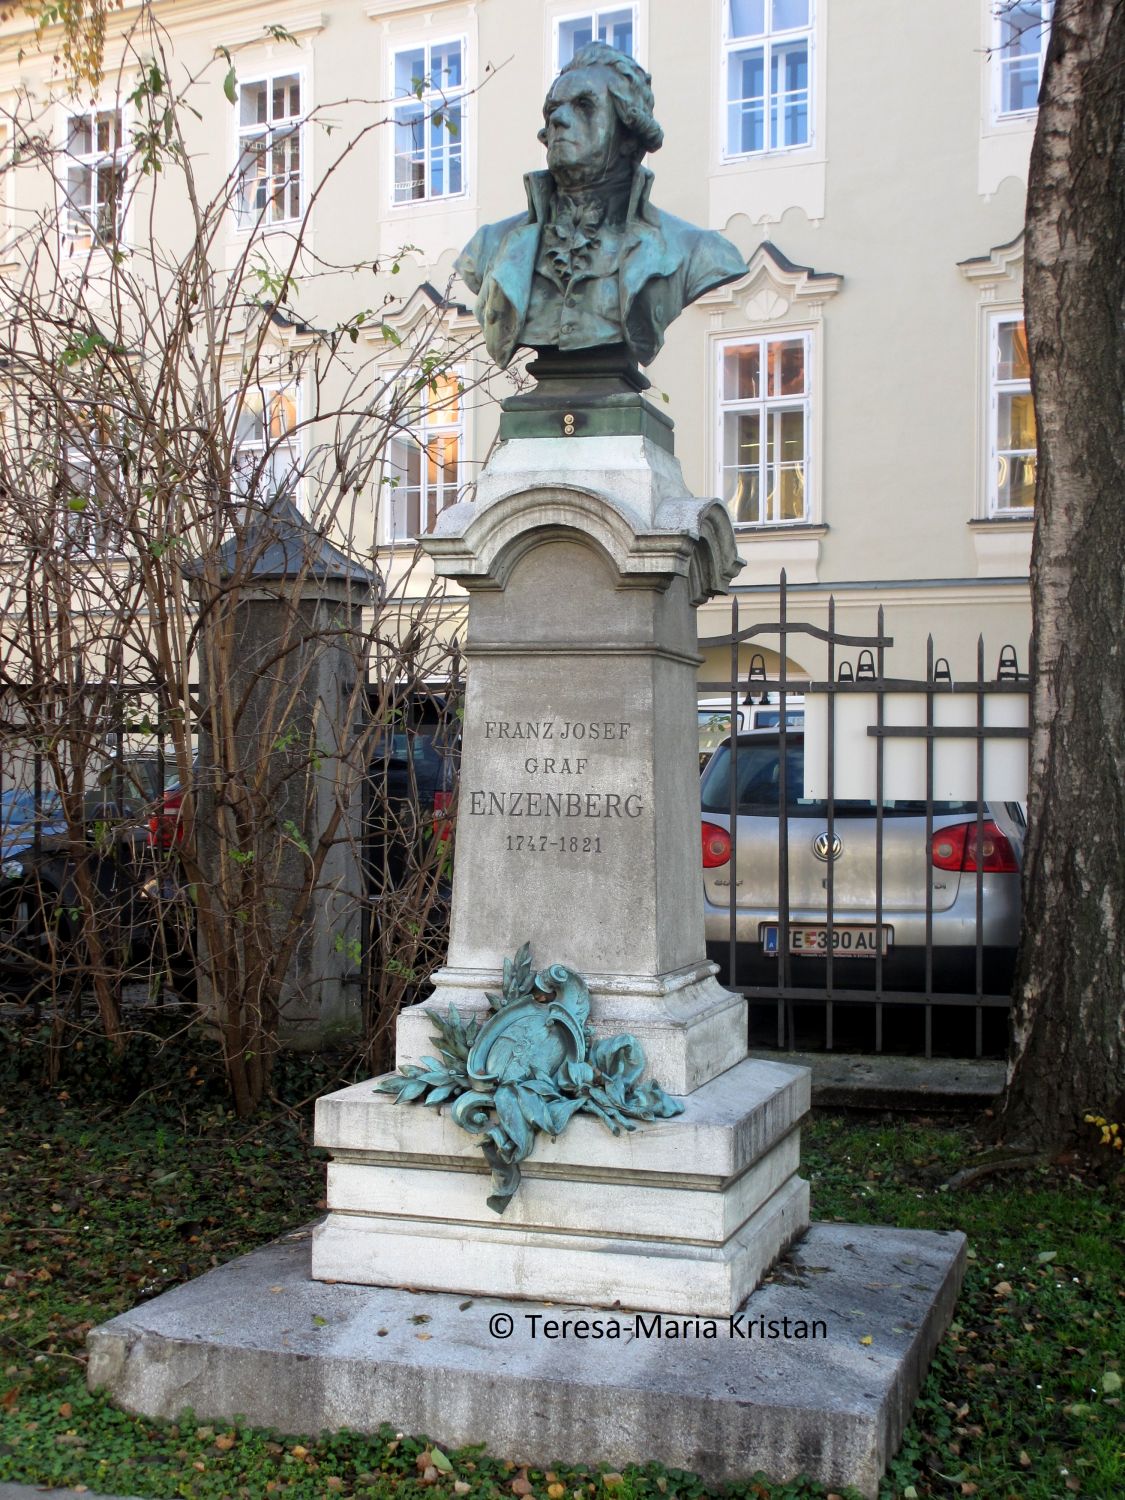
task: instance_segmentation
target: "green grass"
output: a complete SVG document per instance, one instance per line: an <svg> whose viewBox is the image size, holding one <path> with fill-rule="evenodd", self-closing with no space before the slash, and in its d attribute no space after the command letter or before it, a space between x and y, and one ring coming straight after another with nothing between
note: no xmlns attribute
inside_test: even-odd
<svg viewBox="0 0 1125 1500"><path fill-rule="evenodd" d="M713 1493L695 1477L651 1466L617 1475L570 1469L527 1472L476 1449L437 1458L421 1436L287 1435L200 1423L188 1414L174 1426L128 1417L85 1389L83 1342L89 1326L315 1216L323 1206L323 1160L309 1145L310 1097L338 1082L323 1061L287 1061L278 1082L279 1100L255 1122L237 1122L227 1110L214 1058L195 1036L143 1041L110 1067L96 1042L71 1055L64 1085L46 1093L33 1082L41 1062L33 1040L0 1032L0 1478L144 1496L226 1497L360 1495L509 1497L524 1494L548 1500L702 1496ZM804 1157L816 1218L965 1231L970 1241L969 1270L952 1331L943 1342L883 1494L893 1496L1107 1500L1125 1494L1125 1425L1120 1372L1125 1361L1125 1260L1119 1159L993 1175L957 1192L942 1185L983 1146L973 1122L854 1119L826 1113L806 1129ZM749 1482L726 1493L755 1500L824 1496L819 1485Z"/></svg>

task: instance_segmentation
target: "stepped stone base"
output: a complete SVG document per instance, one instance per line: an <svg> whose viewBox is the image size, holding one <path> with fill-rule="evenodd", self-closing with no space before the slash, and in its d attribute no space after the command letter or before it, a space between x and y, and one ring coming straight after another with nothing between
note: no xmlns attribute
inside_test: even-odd
<svg viewBox="0 0 1125 1500"><path fill-rule="evenodd" d="M374 1080L323 1097L317 1104L316 1143L329 1149L328 1218L315 1234L312 1265L316 1279L375 1285L408 1285L464 1294L505 1295L721 1316L733 1313L779 1254L808 1224L808 1187L799 1177L799 1122L809 1106L809 1071L780 1064L743 1061L686 1097L683 1114L615 1137L595 1118L574 1118L557 1141L541 1138L524 1166L521 1187L501 1217L487 1207L488 1169L475 1139L441 1114L376 1093Z"/></svg>
<svg viewBox="0 0 1125 1500"><path fill-rule="evenodd" d="M933 1351L951 1317L964 1263L964 1236L833 1224L814 1226L733 1320L670 1320L659 1315L319 1282L310 1278L309 1230L298 1232L124 1313L91 1333L88 1380L130 1411L173 1420L189 1405L201 1421L244 1420L301 1436L344 1427L369 1433L385 1422L412 1434L426 1434L448 1451L483 1441L495 1455L534 1465L658 1463L701 1473L709 1483L738 1482L760 1471L781 1482L803 1473L832 1488L852 1485L871 1498L901 1437Z"/></svg>

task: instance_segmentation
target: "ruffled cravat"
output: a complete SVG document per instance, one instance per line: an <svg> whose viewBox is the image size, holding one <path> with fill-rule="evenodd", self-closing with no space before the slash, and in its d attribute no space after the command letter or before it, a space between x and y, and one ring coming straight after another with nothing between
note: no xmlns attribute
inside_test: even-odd
<svg viewBox="0 0 1125 1500"><path fill-rule="evenodd" d="M606 216L606 203L596 197L580 201L560 193L555 197L551 219L545 228L543 252L559 279L564 282L590 269L600 238L599 232Z"/></svg>

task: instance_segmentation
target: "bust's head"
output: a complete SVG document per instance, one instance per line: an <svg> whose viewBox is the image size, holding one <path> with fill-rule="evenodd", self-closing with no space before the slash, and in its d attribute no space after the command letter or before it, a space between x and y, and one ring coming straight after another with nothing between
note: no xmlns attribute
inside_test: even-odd
<svg viewBox="0 0 1125 1500"><path fill-rule="evenodd" d="M545 125L537 137L547 148L547 166L562 188L583 187L612 176L619 167L635 165L646 152L658 150L664 135L653 114L654 102L650 77L633 58L603 43L593 42L578 50L555 80L544 104Z"/></svg>

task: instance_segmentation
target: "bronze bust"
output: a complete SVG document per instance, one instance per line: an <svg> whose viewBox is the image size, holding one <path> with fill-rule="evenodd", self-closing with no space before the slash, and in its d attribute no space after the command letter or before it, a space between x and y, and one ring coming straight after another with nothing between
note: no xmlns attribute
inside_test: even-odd
<svg viewBox="0 0 1125 1500"><path fill-rule="evenodd" d="M572 351L623 345L636 362L647 366L661 349L666 328L686 306L706 292L744 274L747 266L737 248L717 232L702 230L650 205L653 174L640 163L645 153L658 150L664 135L654 117L650 76L631 57L598 41L581 48L555 79L544 105L545 124L538 137L547 147L547 170L527 174L528 212L481 228L458 258L455 268L478 298L474 309L492 359L505 368L519 346Z"/></svg>

